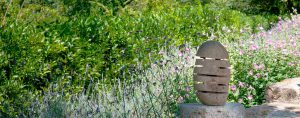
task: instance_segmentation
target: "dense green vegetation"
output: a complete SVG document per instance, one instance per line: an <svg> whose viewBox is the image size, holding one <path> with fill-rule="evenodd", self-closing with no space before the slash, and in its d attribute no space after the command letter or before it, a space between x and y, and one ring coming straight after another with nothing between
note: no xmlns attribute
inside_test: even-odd
<svg viewBox="0 0 300 118"><path fill-rule="evenodd" d="M277 15L290 13L290 6L276 6L285 9L279 13L269 10L268 6L259 6L261 3L257 3L260 8L253 7L256 3L254 1L248 6L254 9L252 13L248 13L237 5L225 5L228 3L233 3L228 0L226 3L216 2L199 2L191 1L181 2L173 0L146 0L142 1L126 0L113 0L109 2L105 0L50 0L42 1L20 0L0 1L0 18L1 22L0 35L0 116L9 117L19 117L20 114L29 114L29 108L33 103L46 99L44 95L49 91L61 91L65 100L81 92L88 96L93 93L86 90L95 83L104 85L109 88L115 88L111 86L121 81L127 84L131 81L137 81L147 79L140 76L154 63L164 62L161 50L164 49L174 50L169 46L178 46L182 51L188 43L193 47L197 46L202 42L206 40L217 40L226 43L232 43L247 39L253 33L260 31L262 28L267 29L271 27L271 23L278 20ZM258 104L263 102L263 96L258 96L255 102L249 101L243 102L247 105ZM172 108L168 112L172 113L176 111L176 102L171 102L167 104ZM183 93L171 92L167 95L181 96ZM292 1L293 5L299 8L298 1ZM264 85L259 90L259 95L262 95ZM238 100L237 96L231 96L231 100ZM292 76L297 76L292 67ZM287 76L283 76L274 80L278 81ZM284 69L284 75L291 74ZM99 87L99 91L106 92L103 88ZM234 74L239 77L245 77L244 75ZM269 3L273 5L277 5L277 3ZM242 68L247 69L239 66L236 69ZM242 4L245 2L237 2ZM268 13L271 15L264 15Z"/></svg>
<svg viewBox="0 0 300 118"><path fill-rule="evenodd" d="M203 2L204 4L211 3L221 6L226 7L237 10L241 11L248 14L256 14L275 15L287 15L290 13L294 13L296 9L298 12L300 8L300 1L296 0L203 0Z"/></svg>

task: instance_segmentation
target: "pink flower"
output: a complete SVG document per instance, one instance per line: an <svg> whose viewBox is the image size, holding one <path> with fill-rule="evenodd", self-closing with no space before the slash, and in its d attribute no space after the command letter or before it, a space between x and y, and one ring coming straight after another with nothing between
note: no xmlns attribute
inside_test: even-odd
<svg viewBox="0 0 300 118"><path fill-rule="evenodd" d="M243 55L244 53L243 49L242 51L241 49L239 52L240 55Z"/></svg>
<svg viewBox="0 0 300 118"><path fill-rule="evenodd" d="M258 46L256 44L252 44L250 47L250 51L251 49L253 51L258 49Z"/></svg>
<svg viewBox="0 0 300 118"><path fill-rule="evenodd" d="M251 99L252 101L253 97L252 95L248 95L247 97L250 101Z"/></svg>
<svg viewBox="0 0 300 118"><path fill-rule="evenodd" d="M231 85L230 88L233 92L234 91L236 90L236 86L235 85Z"/></svg>
<svg viewBox="0 0 300 118"><path fill-rule="evenodd" d="M274 42L270 39L266 41L268 42L267 43L270 45L274 44L272 43Z"/></svg>
<svg viewBox="0 0 300 118"><path fill-rule="evenodd" d="M268 49L269 49L269 45L266 45L265 48Z"/></svg>
<svg viewBox="0 0 300 118"><path fill-rule="evenodd" d="M263 31L261 35L263 36L261 37L266 37L266 33L264 32Z"/></svg>
<svg viewBox="0 0 300 118"><path fill-rule="evenodd" d="M183 54L180 50L178 53L179 58L180 57L184 56L183 55Z"/></svg>
<svg viewBox="0 0 300 118"><path fill-rule="evenodd" d="M257 79L258 78L261 78L261 74L257 73L259 74L256 74Z"/></svg>
<svg viewBox="0 0 300 118"><path fill-rule="evenodd" d="M244 83L242 82L238 82L238 84L240 87L244 87Z"/></svg>
<svg viewBox="0 0 300 118"><path fill-rule="evenodd" d="M264 64L256 65L258 64L254 63L253 66L254 69L259 70L263 70L265 68Z"/></svg>
<svg viewBox="0 0 300 118"><path fill-rule="evenodd" d="M288 62L289 67L290 66L294 66L294 64L290 62Z"/></svg>
<svg viewBox="0 0 300 118"><path fill-rule="evenodd" d="M275 47L275 49L279 49L284 47L284 42L277 41Z"/></svg>
<svg viewBox="0 0 300 118"><path fill-rule="evenodd" d="M185 58L186 61L189 61L190 59L189 55L188 57Z"/></svg>
<svg viewBox="0 0 300 118"><path fill-rule="evenodd" d="M253 67L254 69L258 70L260 67L255 63L254 62Z"/></svg>
<svg viewBox="0 0 300 118"><path fill-rule="evenodd" d="M190 51L190 49L186 47L185 50L186 51Z"/></svg>

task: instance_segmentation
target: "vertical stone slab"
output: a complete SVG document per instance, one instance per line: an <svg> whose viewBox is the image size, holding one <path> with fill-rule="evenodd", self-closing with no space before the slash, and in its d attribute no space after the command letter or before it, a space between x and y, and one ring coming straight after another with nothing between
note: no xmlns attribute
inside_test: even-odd
<svg viewBox="0 0 300 118"><path fill-rule="evenodd" d="M246 116L245 108L244 108L242 104L238 103L227 103L223 106L209 106L201 104L196 103L193 103L189 104L181 104L180 107L180 117L183 118L245 118Z"/></svg>

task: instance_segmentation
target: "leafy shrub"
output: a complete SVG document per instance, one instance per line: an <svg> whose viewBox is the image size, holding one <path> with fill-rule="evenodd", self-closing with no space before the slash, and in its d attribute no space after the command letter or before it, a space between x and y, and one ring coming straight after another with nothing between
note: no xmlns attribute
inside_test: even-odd
<svg viewBox="0 0 300 118"><path fill-rule="evenodd" d="M119 80L113 84L103 84L102 80L91 79L89 90L82 91L93 91L92 94L79 93L71 95L66 99L61 99L61 95L64 96L62 88L59 84L51 85L55 87L61 87L61 89L50 90L45 96L43 102L36 103L38 109L34 109L37 116L41 116L45 115L51 117L53 112L61 110L58 109L65 108L59 113L74 117L87 117L91 116L100 117L137 117L141 116L166 117L175 117L179 115L178 106L181 103L191 103L198 102L194 92L192 79L193 67L195 60L196 47L192 48L190 44L177 47L171 46L163 48L157 53L163 57L157 61L150 57L151 63L151 68L144 70L143 74L139 74L130 78L129 82L123 82ZM261 27L259 33L253 35L242 37L247 38L238 42L221 42L228 48L230 55L230 62L232 65L232 76L230 84L230 92L228 101L233 102L239 102L243 104L247 107L254 105L260 104L264 102L264 91L266 86L284 79L299 76L300 65L299 58L299 37L298 33L299 27L299 16L293 16L292 20L281 21L273 29L266 31Z"/></svg>
<svg viewBox="0 0 300 118"><path fill-rule="evenodd" d="M187 41L191 41L197 44L202 41L213 35L211 32L221 31L222 27L226 27L233 32L227 32L227 36L225 40L238 40L236 39L231 39L239 34L239 29L246 27L255 27L259 24L267 27L268 24L263 20L255 23L253 18L247 17L243 14L235 11L211 9L209 5L202 7L201 3L194 6L186 5L180 5L172 10L166 10L169 8L165 8L149 11L145 11L143 15L131 16L127 14L115 16L100 16L91 14L90 16L67 17L59 14L59 9L55 9L37 4L26 4L23 9L13 8L19 11L15 13L12 8L8 10L7 24L1 30L1 46L3 50L3 55L7 60L2 66L6 74L2 78L10 78L16 76L25 80L29 83L33 83L38 88L46 86L48 82L54 81L53 78L57 78L67 74L75 79L80 77L85 74L85 67L89 65L92 75L96 78L103 74L108 77L117 77L124 71L129 72L136 62L141 61L147 63L150 61L146 58L149 53L156 53L160 46L170 44L174 42L179 45ZM220 35L214 38L222 38Z"/></svg>
<svg viewBox="0 0 300 118"><path fill-rule="evenodd" d="M284 15L288 15L295 12L294 10L299 10L300 8L300 2L297 0L202 0L202 3L205 4L215 4L215 5L224 7L237 10L250 14L265 14Z"/></svg>
<svg viewBox="0 0 300 118"><path fill-rule="evenodd" d="M1 109L1 113L12 116L15 116L26 104L20 104L13 102L20 99L23 100L22 95L32 92L32 94L42 94L50 85L59 81L65 89L64 93L72 94L67 91L72 89L74 94L80 92L83 88L86 89L92 79L97 80L104 79L103 83L110 84L115 84L118 79L128 81L131 76L136 76L143 72L144 69L150 66L151 60L147 57L151 56L154 60L162 58L158 53L161 47L173 45L182 45L190 41L194 46L205 40L210 39L233 42L240 39L244 35L240 32L250 33L255 32L257 26L269 27L269 24L265 18L261 16L248 16L242 12L217 7L209 4L206 5L177 2L173 0L159 1L148 1L144 8L138 12L134 5L119 9L117 14L105 14L100 12L104 8L98 8L96 4L80 0L72 1L77 3L70 7L60 1L46 2L30 1L20 2L16 1L10 2L2 2L5 13L1 14L0 45L0 88L1 108L5 104L8 110ZM14 82L18 83L14 95L7 92L10 82Z"/></svg>
<svg viewBox="0 0 300 118"><path fill-rule="evenodd" d="M274 27L271 30L267 31L262 30L262 31L254 35L253 34L251 39L246 41L241 41L240 43L231 45L229 46L235 47L231 52L231 58L234 70L233 75L233 80L231 83L231 89L232 91L229 98L231 101L240 102L248 106L264 103L265 97L264 99L265 90L266 86L284 79L296 77L300 75L300 63L299 61L300 57L299 46L300 38L297 32L299 32L299 15L295 15L297 16L293 16L292 20L281 21Z"/></svg>

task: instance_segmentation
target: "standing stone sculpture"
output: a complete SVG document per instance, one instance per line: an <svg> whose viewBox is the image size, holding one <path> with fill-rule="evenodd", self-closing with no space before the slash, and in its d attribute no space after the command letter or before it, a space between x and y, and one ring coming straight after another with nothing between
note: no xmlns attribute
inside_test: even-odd
<svg viewBox="0 0 300 118"><path fill-rule="evenodd" d="M201 103L205 105L216 106L220 106L225 104L228 96L228 92L230 77L230 65L228 60L229 56L228 53L225 48L222 44L216 41L207 41L202 44L199 48L197 52L196 56L201 58L196 59L196 60L193 79L194 79L194 87L196 91L197 96Z"/></svg>

